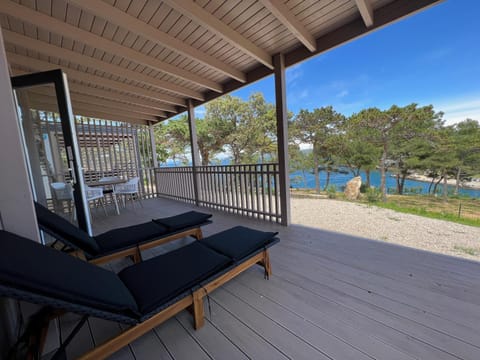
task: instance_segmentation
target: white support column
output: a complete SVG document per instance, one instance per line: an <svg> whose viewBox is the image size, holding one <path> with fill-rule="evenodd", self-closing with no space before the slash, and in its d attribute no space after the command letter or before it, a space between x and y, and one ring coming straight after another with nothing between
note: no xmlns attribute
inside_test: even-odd
<svg viewBox="0 0 480 360"><path fill-rule="evenodd" d="M153 166L154 168L152 172L153 173L154 183L154 189L155 189L154 194L155 198L158 194L158 185L157 174L156 170L159 166L158 162L158 158L156 150L156 142L155 137L154 128L153 124L149 124L150 137L151 143L153 162Z"/></svg>
<svg viewBox="0 0 480 360"><path fill-rule="evenodd" d="M33 197L30 184L20 127L17 117L16 108L13 96L1 28L0 29L0 151L0 165L3 170L0 180L0 228L39 242L39 233L33 205ZM16 308L11 300L0 300L0 359L4 356L7 346L14 340L16 324Z"/></svg>
<svg viewBox="0 0 480 360"><path fill-rule="evenodd" d="M156 149L156 144L155 139L154 128L153 124L149 124L149 126L151 145L152 150L153 164L154 168L158 168L158 161Z"/></svg>
<svg viewBox="0 0 480 360"><path fill-rule="evenodd" d="M0 164L4 171L0 179L0 227L7 230L34 240L39 241L39 234L33 204L33 197L29 179L21 131L17 117L16 106L14 101L2 35L0 29L0 106L1 110L0 115Z"/></svg>
<svg viewBox="0 0 480 360"><path fill-rule="evenodd" d="M199 203L198 186L197 167L199 163L199 154L197 138L197 134L195 120L194 107L190 98L187 102L187 108L189 129L190 139L191 144L192 164L193 179L194 193L195 203L198 207Z"/></svg>
<svg viewBox="0 0 480 360"><path fill-rule="evenodd" d="M281 219L281 225L288 226L291 222L290 197L289 162L288 153L288 124L286 102L285 58L283 54L276 54L273 58L274 65L275 83L276 112L277 124L277 142L278 150L279 176Z"/></svg>

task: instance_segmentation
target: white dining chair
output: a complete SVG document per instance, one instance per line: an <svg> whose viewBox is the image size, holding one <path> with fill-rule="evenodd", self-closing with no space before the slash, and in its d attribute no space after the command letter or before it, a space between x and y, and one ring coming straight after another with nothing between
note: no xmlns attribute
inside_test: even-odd
<svg viewBox="0 0 480 360"><path fill-rule="evenodd" d="M103 188L101 187L91 187L85 184L84 183L84 187L86 199L89 204L92 200L93 202L95 207L97 207L97 200L102 206L106 217L107 216L108 216L105 205L104 200Z"/></svg>
<svg viewBox="0 0 480 360"><path fill-rule="evenodd" d="M71 184L63 182L54 182L49 184L52 191L52 195L54 202L54 206L55 212L64 212L64 201L68 202L68 211L74 221L75 219L75 209L74 204L73 189Z"/></svg>
<svg viewBox="0 0 480 360"><path fill-rule="evenodd" d="M114 186L113 192L116 196L121 195L123 200L124 207L126 207L126 197L128 196L132 202L133 209L135 206L135 198L139 201L141 206L143 207L139 190L139 183L140 177L135 177L122 184L118 184Z"/></svg>
<svg viewBox="0 0 480 360"><path fill-rule="evenodd" d="M116 195L113 191L114 185L112 182L116 182L121 181L121 177L117 176L104 176L97 181L100 183L104 183L108 184L103 188L103 192L104 196L109 195L111 196L113 204L114 204L116 213L119 216L120 212Z"/></svg>

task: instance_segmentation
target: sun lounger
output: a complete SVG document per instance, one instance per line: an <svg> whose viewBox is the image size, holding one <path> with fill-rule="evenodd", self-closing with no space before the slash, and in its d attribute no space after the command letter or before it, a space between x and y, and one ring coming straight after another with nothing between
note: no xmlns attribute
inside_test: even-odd
<svg viewBox="0 0 480 360"><path fill-rule="evenodd" d="M276 233L269 233L241 227L236 227L199 241L195 241L176 250L128 267L117 274L46 246L5 231L0 230L0 295L49 307L47 319L53 318L64 312L73 312L84 316L66 342L58 349L62 352L89 316L115 321L132 326L119 335L89 351L81 359L103 359L120 349L184 309L190 308L194 317L194 326L197 330L204 322L203 298L212 291L248 268L258 263L264 267L267 276L271 273L267 249L277 242ZM47 324L37 331L46 331Z"/></svg>
<svg viewBox="0 0 480 360"><path fill-rule="evenodd" d="M96 264L104 263L116 259L129 256L133 257L135 262L139 262L141 258L141 251L158 246L167 242L189 236L201 239L202 235L201 226L211 223L210 219L212 215L194 211L184 213L166 218L157 219L144 223L112 230L93 237L84 232L62 217L50 211L42 205L35 203L35 208L39 227L58 241L67 246L66 250L75 250L77 255Z"/></svg>

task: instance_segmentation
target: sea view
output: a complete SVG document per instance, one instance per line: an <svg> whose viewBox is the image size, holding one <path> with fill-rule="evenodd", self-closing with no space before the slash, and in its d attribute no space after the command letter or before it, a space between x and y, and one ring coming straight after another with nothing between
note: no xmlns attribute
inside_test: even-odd
<svg viewBox="0 0 480 360"><path fill-rule="evenodd" d="M294 188L300 188L315 189L315 181L313 173L307 173L306 178L306 184L304 184L302 173L298 171L290 174L291 186ZM405 182L405 193L409 193L428 194L430 183L421 181L407 179ZM347 174L343 173L331 173L329 184L337 186L337 191L342 191L347 182L353 178L352 171ZM462 195L467 195L473 198L480 198L480 189L467 189L461 188L458 192ZM396 180L392 173L387 173L387 188L390 192L394 192L396 188ZM372 171L370 175L371 186L378 187L380 186L380 171ZM326 181L326 172L320 172L320 185L322 190ZM362 171L360 175L362 179L362 183L366 182L365 172ZM454 187L449 185L449 192L453 192ZM437 190L441 192L442 184L439 184Z"/></svg>

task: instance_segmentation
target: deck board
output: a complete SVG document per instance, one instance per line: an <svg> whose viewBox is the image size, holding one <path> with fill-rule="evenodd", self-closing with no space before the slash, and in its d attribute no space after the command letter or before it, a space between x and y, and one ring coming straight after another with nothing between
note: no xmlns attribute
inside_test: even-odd
<svg viewBox="0 0 480 360"><path fill-rule="evenodd" d="M186 310L155 329L111 357L113 359L280 359L284 358L307 359L458 359L480 359L480 263L298 225L286 228L278 225L226 214L165 199L152 199L143 202L144 208L121 210L121 215L104 217L99 214L94 220L95 233L99 233L112 228L148 221L153 218L171 215L193 209L213 213L213 224L204 227L204 237L239 224L267 231L278 231L282 242L271 249L273 276L267 281L258 267L250 269L211 294L211 316L206 305L206 326L198 331L194 330L191 316ZM88 348L119 331L119 325L92 318L89 322L93 338L84 329L67 354L73 359L83 347ZM192 240L181 240L168 247L150 250L143 255L148 258L184 244ZM126 260L109 265L110 270L117 271L130 263ZM62 320L62 332L68 328L69 321Z"/></svg>

